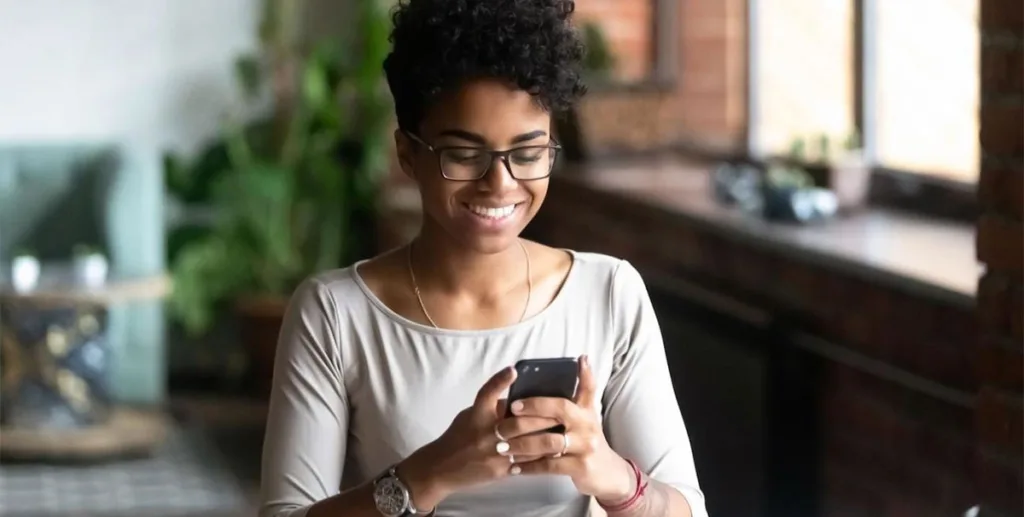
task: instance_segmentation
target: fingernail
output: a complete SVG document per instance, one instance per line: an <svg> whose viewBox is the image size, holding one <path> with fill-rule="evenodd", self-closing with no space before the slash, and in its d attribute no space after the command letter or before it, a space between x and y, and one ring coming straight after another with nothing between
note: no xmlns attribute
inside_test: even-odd
<svg viewBox="0 0 1024 517"><path fill-rule="evenodd" d="M512 411L517 413L523 410L523 403L520 401L515 401L512 405L511 407Z"/></svg>
<svg viewBox="0 0 1024 517"><path fill-rule="evenodd" d="M521 467L518 465L513 465L510 469L510 474L514 476L521 474Z"/></svg>
<svg viewBox="0 0 1024 517"><path fill-rule="evenodd" d="M585 354L581 356L581 361L584 367L588 368L590 367L589 360L589 356Z"/></svg>

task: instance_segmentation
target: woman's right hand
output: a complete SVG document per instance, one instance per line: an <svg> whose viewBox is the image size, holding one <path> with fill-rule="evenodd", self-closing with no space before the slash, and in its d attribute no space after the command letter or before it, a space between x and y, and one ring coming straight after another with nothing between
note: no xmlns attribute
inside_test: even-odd
<svg viewBox="0 0 1024 517"><path fill-rule="evenodd" d="M481 387L472 406L461 411L446 431L437 439L421 448L398 465L398 474L410 488L412 499L416 507L422 509L434 508L437 504L451 494L469 487L508 476L512 465L510 457L497 451L499 439L495 432L497 422L504 420L505 402L501 397L516 379L516 370L509 366L497 373ZM502 423L501 432L505 440L547 429L558 424L554 419L535 417L516 417ZM516 457L515 462L525 462L536 458Z"/></svg>

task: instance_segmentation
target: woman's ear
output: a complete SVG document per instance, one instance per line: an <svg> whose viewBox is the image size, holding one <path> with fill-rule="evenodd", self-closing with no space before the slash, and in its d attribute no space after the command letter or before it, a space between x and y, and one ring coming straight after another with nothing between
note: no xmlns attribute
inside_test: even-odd
<svg viewBox="0 0 1024 517"><path fill-rule="evenodd" d="M395 145L400 167L405 175L414 180L416 179L413 164L413 159L415 152L415 143L400 129L396 129L394 133Z"/></svg>

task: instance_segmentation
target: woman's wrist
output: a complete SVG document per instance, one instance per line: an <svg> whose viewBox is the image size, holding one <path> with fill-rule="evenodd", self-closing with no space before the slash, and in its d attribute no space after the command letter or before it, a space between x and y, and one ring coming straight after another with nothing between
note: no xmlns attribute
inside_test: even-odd
<svg viewBox="0 0 1024 517"><path fill-rule="evenodd" d="M418 451L401 462L396 467L396 473L398 477L406 486L410 493L410 498L417 510L426 511L434 508L450 493L444 484L429 468L430 462L421 461L422 452Z"/></svg>
<svg viewBox="0 0 1024 517"><path fill-rule="evenodd" d="M601 506L612 507L617 506L627 501L633 496L637 489L637 483L632 465L627 461L621 457L617 457L620 467L614 470L617 474L616 478L617 482L611 487L610 491L604 494L596 494L595 496Z"/></svg>

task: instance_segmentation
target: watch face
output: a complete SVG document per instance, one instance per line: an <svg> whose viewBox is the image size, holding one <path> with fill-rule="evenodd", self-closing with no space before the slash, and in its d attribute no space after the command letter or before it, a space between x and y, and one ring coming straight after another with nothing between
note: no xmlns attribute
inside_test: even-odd
<svg viewBox="0 0 1024 517"><path fill-rule="evenodd" d="M385 515L397 517L402 515L408 507L408 494L406 490L394 476L388 476L378 481L374 491L374 499L378 510Z"/></svg>

